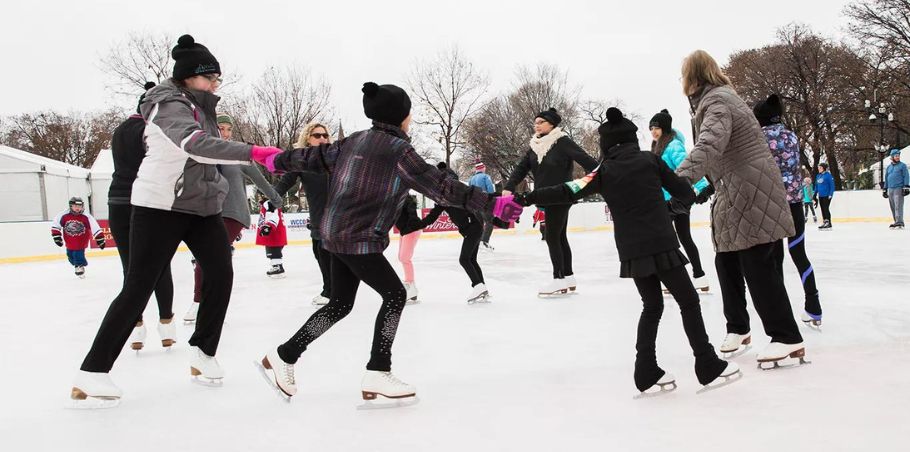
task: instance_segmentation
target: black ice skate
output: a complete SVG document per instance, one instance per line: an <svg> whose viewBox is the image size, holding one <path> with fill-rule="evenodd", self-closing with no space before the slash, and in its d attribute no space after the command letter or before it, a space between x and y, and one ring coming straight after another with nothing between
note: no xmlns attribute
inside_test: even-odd
<svg viewBox="0 0 910 452"><path fill-rule="evenodd" d="M85 267L83 266L76 266L75 269L75 275L80 278L85 278Z"/></svg>
<svg viewBox="0 0 910 452"><path fill-rule="evenodd" d="M277 265L272 265L270 269L265 273L271 278L276 279L280 279L285 277L285 271L282 264L275 264Z"/></svg>

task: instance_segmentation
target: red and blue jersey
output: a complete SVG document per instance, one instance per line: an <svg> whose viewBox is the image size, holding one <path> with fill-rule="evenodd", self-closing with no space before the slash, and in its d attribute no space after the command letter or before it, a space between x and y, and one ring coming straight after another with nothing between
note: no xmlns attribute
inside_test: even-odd
<svg viewBox="0 0 910 452"><path fill-rule="evenodd" d="M62 236L67 250L83 250L87 248L90 240L103 236L103 232L97 221L89 213L74 213L70 209L57 215L53 221L51 227L51 232L52 236Z"/></svg>

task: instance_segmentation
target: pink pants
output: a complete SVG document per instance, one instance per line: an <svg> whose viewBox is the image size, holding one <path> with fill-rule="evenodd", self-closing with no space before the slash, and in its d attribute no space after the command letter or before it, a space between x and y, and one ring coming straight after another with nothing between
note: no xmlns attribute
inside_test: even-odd
<svg viewBox="0 0 910 452"><path fill-rule="evenodd" d="M400 237L398 258L402 265L405 275L404 282L414 282L414 272L413 265L411 260L418 241L423 230L418 230Z"/></svg>

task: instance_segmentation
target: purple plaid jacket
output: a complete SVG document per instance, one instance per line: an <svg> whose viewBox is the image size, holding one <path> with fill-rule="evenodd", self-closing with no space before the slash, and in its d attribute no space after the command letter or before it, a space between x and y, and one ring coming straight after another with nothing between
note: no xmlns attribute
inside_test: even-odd
<svg viewBox="0 0 910 452"><path fill-rule="evenodd" d="M275 168L279 171L309 171L329 174L329 188L328 199L320 227L323 237L323 247L330 252L344 254L366 254L383 252L389 245L389 231L396 220L410 189L423 193L441 205L464 208L475 213L480 217L491 215L493 197L479 189L462 184L426 162L416 153L403 129L374 121L372 129L357 132L344 139L328 144L289 151L278 155L275 160Z"/></svg>

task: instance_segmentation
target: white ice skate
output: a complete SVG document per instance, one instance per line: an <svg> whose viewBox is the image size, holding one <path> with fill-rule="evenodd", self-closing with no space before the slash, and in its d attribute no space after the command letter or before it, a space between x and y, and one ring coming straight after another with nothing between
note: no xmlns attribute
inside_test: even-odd
<svg viewBox="0 0 910 452"><path fill-rule="evenodd" d="M480 248L484 251L491 253L496 249L487 243L489 242L481 242L481 246Z"/></svg>
<svg viewBox="0 0 910 452"><path fill-rule="evenodd" d="M191 372L194 382L198 383L205 386L218 387L223 386L223 381L224 373L215 357L206 355L202 350L197 347L192 347L191 351L192 355L190 362Z"/></svg>
<svg viewBox="0 0 910 452"><path fill-rule="evenodd" d="M186 325L195 323L197 316L199 307L199 303L195 302L192 302L189 308L183 318L185 326Z"/></svg>
<svg viewBox="0 0 910 452"><path fill-rule="evenodd" d="M636 399L647 398L666 394L677 389L677 385L675 381L675 377L672 373L666 372L654 385L632 398Z"/></svg>
<svg viewBox="0 0 910 452"><path fill-rule="evenodd" d="M405 282L404 285L407 293L406 298L406 304L409 305L419 303L418 296L418 290L416 286L416 283L412 282Z"/></svg>
<svg viewBox="0 0 910 452"><path fill-rule="evenodd" d="M781 368L787 368L812 363L805 359L805 348L804 343L790 344L785 344L777 342L772 342L757 356L758 368L764 370L771 370ZM797 363L787 358L798 359ZM783 362L783 360L788 360L788 362Z"/></svg>
<svg viewBox="0 0 910 452"><path fill-rule="evenodd" d="M113 382L108 373L96 372L87 372L79 370L76 375L70 396L69 407L77 409L95 409L116 407L119 403L123 392Z"/></svg>
<svg viewBox="0 0 910 452"><path fill-rule="evenodd" d="M130 344L131 349L137 351L137 352L143 348L147 333L144 323L140 321L135 325L131 334L128 340Z"/></svg>
<svg viewBox="0 0 910 452"><path fill-rule="evenodd" d="M484 283L480 283L475 286L474 285L472 289L466 302L470 305L477 303L489 303L491 298L491 297Z"/></svg>
<svg viewBox="0 0 910 452"><path fill-rule="evenodd" d="M312 304L315 306L323 306L329 303L329 298L325 297L320 294L320 295L315 296L312 300Z"/></svg>
<svg viewBox="0 0 910 452"><path fill-rule="evenodd" d="M540 297L550 297L550 296L567 294L569 291L569 287L566 281L563 277L558 279L554 278L549 283L539 290L538 295Z"/></svg>
<svg viewBox="0 0 910 452"><path fill-rule="evenodd" d="M163 347L170 349L171 346L177 342L176 326L172 319L160 319L157 329Z"/></svg>
<svg viewBox="0 0 910 452"><path fill-rule="evenodd" d="M85 277L85 267L83 266L76 266L75 269L75 275L79 277L80 279L84 279Z"/></svg>
<svg viewBox="0 0 910 452"><path fill-rule="evenodd" d="M269 269L266 273L268 277L275 279L282 279L286 277L284 267L281 259L271 259L271 265Z"/></svg>
<svg viewBox="0 0 910 452"><path fill-rule="evenodd" d="M807 311L803 311L801 315L801 321L805 324L811 328L821 331L822 321L822 315L816 315L812 314Z"/></svg>
<svg viewBox="0 0 910 452"><path fill-rule="evenodd" d="M732 358L743 354L751 348L751 333L748 333L741 335L733 333L728 333L725 338L720 348L720 352L724 355L725 358Z"/></svg>
<svg viewBox="0 0 910 452"><path fill-rule="evenodd" d="M290 398L296 394L297 390L294 371L294 365L286 363L278 356L277 349L270 352L262 358L260 362L255 363L266 380L286 402L290 402Z"/></svg>
<svg viewBox="0 0 910 452"><path fill-rule="evenodd" d="M416 396L416 388L412 385L406 383L398 379L395 375L390 372L376 371L367 370L362 380L362 397L366 402L358 408L361 409L388 408L413 405L419 401ZM382 403L372 403L379 395L390 400Z"/></svg>
<svg viewBox="0 0 910 452"><path fill-rule="evenodd" d="M575 293L575 292L577 288L577 283L576 279L574 275L570 275L565 277L565 283L569 291L569 293Z"/></svg>
<svg viewBox="0 0 910 452"><path fill-rule="evenodd" d="M701 276L703 277L693 278L693 284L696 290L702 293L709 293L710 288L709 283L706 276Z"/></svg>
<svg viewBox="0 0 910 452"><path fill-rule="evenodd" d="M735 382L742 378L742 373L738 365L732 362L728 362L724 371L713 381L703 386L704 387L695 393L700 394L726 386Z"/></svg>

